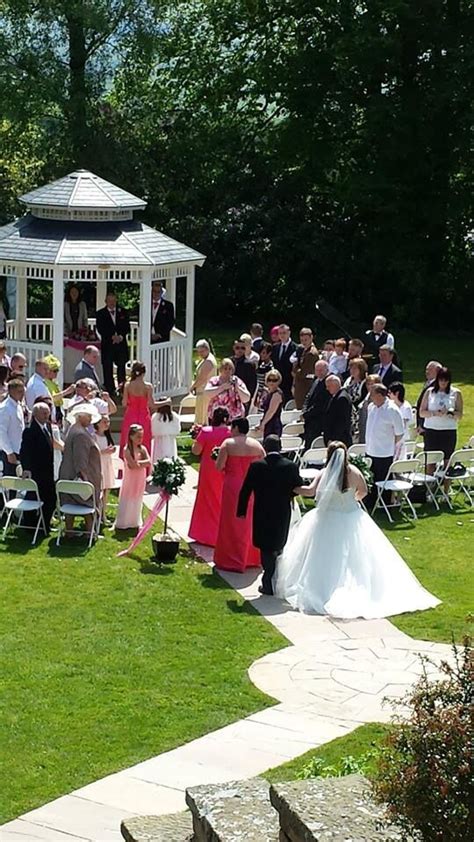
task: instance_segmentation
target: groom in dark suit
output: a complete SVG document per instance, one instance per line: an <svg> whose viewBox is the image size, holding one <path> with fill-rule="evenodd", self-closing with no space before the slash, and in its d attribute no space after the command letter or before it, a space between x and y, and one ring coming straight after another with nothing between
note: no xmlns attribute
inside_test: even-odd
<svg viewBox="0 0 474 842"><path fill-rule="evenodd" d="M301 493L302 480L296 464L280 454L281 444L279 437L275 435L270 435L265 438L263 445L266 452L265 458L250 465L239 495L237 517L245 517L251 493L254 493L253 524L253 544L260 549L263 572L262 583L259 589L259 593L273 595L272 582L277 558L287 541L291 515L291 501L294 495Z"/></svg>
<svg viewBox="0 0 474 842"><path fill-rule="evenodd" d="M163 286L160 281L153 281L152 286L151 318L152 322L151 329L151 341L153 344L161 342L166 342L170 340L171 331L175 324L175 312L173 302L165 300Z"/></svg>
<svg viewBox="0 0 474 842"><path fill-rule="evenodd" d="M116 393L113 372L113 363L117 365L117 378L119 384L124 384L126 377L126 364L129 358L129 350L127 340L130 330L130 323L126 311L117 306L117 296L112 292L108 292L105 300L106 306L96 312L96 328L101 338L101 354L105 389L113 397Z"/></svg>

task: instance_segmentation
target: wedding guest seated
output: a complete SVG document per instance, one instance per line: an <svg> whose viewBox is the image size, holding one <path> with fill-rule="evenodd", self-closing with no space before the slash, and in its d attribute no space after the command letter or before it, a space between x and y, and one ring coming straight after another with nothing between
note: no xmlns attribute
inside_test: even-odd
<svg viewBox="0 0 474 842"><path fill-rule="evenodd" d="M335 352L335 340L329 339L324 341L322 350L319 357L328 363L331 357Z"/></svg>
<svg viewBox="0 0 474 842"><path fill-rule="evenodd" d="M65 439L63 457L58 479L71 480L81 479L91 483L94 488L93 503L100 511L102 478L100 451L93 435L93 424L100 420L100 415L91 403L77 405L69 412L67 418L70 427ZM74 524L74 516L67 515L65 519L66 523L66 537L71 537ZM62 501L83 504L89 502L73 495L63 495ZM92 515L84 516L86 532L90 532L92 528Z"/></svg>
<svg viewBox="0 0 474 842"><path fill-rule="evenodd" d="M222 443L216 465L217 469L224 472L221 512L214 555L214 561L217 568L242 572L249 567L260 567L260 555L258 550L252 543L252 527L253 505L251 501L244 519L237 517L237 506L238 496L249 467L253 462L262 458L265 454L263 447L254 439L248 438L249 426L247 418L235 418L231 424L231 436Z"/></svg>
<svg viewBox="0 0 474 842"><path fill-rule="evenodd" d="M110 430L110 419L108 415L103 415L94 425L95 439L99 447L101 460L102 486L102 521L105 526L109 525L107 518L107 509L109 494L110 490L115 487L115 471L113 461L113 455L115 451L115 445Z"/></svg>
<svg viewBox="0 0 474 842"><path fill-rule="evenodd" d="M221 363L219 370L219 374L215 377L210 378L205 390L209 396L208 412L211 419L215 408L222 407L228 410L230 420L241 417L245 414L244 404L248 404L250 400L250 393L245 384L240 378L235 375L235 369L234 364L230 358L224 358Z"/></svg>
<svg viewBox="0 0 474 842"><path fill-rule="evenodd" d="M412 406L405 398L405 388L403 384L404 383L394 382L390 385L388 393L389 399L393 401L398 408L402 417L404 429L401 448L400 446L399 457L402 459L406 457L406 449L405 444L410 438L410 427L412 426L413 418Z"/></svg>
<svg viewBox="0 0 474 842"><path fill-rule="evenodd" d="M283 394L281 388L282 377L279 371L272 369L267 374L265 380L265 385L266 389L260 403L260 408L263 413L262 419L255 431L262 433L263 439L272 434L281 437L283 426L281 420L281 414L283 407Z"/></svg>
<svg viewBox="0 0 474 842"><path fill-rule="evenodd" d="M352 405L352 419L351 430L353 441L358 435L358 425L359 409L367 394L366 378L367 374L367 363L361 358L353 358L350 362L349 367L350 375L343 384L344 389L348 392Z"/></svg>
<svg viewBox="0 0 474 842"><path fill-rule="evenodd" d="M346 390L342 388L340 378L335 375L329 374L325 382L326 389L331 397L324 418L323 429L324 441L327 447L330 441L337 440L343 442L348 448L352 443L351 428L352 410L352 406L350 398Z"/></svg>
<svg viewBox="0 0 474 842"><path fill-rule="evenodd" d="M258 323L253 323L250 329L250 333L252 341L252 349L259 355L264 342L263 335L263 326Z"/></svg>
<svg viewBox="0 0 474 842"><path fill-rule="evenodd" d="M7 382L10 369L6 365L0 364L0 401L2 401L7 397L8 393L8 387Z"/></svg>
<svg viewBox="0 0 474 842"><path fill-rule="evenodd" d="M208 396L205 392L205 388L211 377L215 376L217 372L217 362L215 357L211 352L210 344L207 340L201 339L196 342L196 352L199 358L196 368L194 379L190 387L190 393L196 395L195 410L195 423L200 425L207 423L208 415Z"/></svg>
<svg viewBox="0 0 474 842"><path fill-rule="evenodd" d="M46 397L50 395L46 382L49 371L48 366L43 358L36 361L34 374L30 377L27 384L25 397L27 408L31 412L35 399L39 397Z"/></svg>
<svg viewBox="0 0 474 842"><path fill-rule="evenodd" d="M383 385L388 388L394 381L401 382L403 379L403 375L401 369L394 364L394 360L395 350L387 345L384 345L380 347L378 354L379 358L379 364L373 367L373 374L378 374L381 378Z"/></svg>
<svg viewBox="0 0 474 842"><path fill-rule="evenodd" d="M181 429L181 424L179 415L172 410L171 402L159 407L153 415L151 420L153 444L152 461L154 463L159 459L164 457L175 458L178 456L177 439Z"/></svg>
<svg viewBox="0 0 474 842"><path fill-rule="evenodd" d="M290 359L293 366L293 392L296 409L302 409L305 398L311 387L314 377L314 366L319 358L319 353L314 343L313 331L309 328L305 327L301 329L299 334L300 344Z"/></svg>
<svg viewBox="0 0 474 842"><path fill-rule="evenodd" d="M210 426L202 427L192 445L192 453L196 456L200 456L200 465L197 492L188 533L193 540L205 545L214 547L216 543L221 508L224 474L216 469L216 461L213 457L213 450L220 447L225 439L230 435L228 411L224 407L219 407L214 410Z"/></svg>
<svg viewBox="0 0 474 842"><path fill-rule="evenodd" d="M304 445L306 450L310 448L314 439L321 435L323 428L325 415L330 399L330 395L326 387L325 382L329 372L328 363L323 360L319 360L314 367L315 376L309 392L305 399L302 410L302 414L304 425Z"/></svg>
<svg viewBox="0 0 474 842"><path fill-rule="evenodd" d="M252 345L252 339L251 335L247 333L243 333L240 337L239 342L243 343L245 347L245 358L250 362L256 367L260 361L259 353L253 350Z"/></svg>
<svg viewBox="0 0 474 842"><path fill-rule="evenodd" d="M394 348L395 343L393 335L386 330L386 326L387 320L385 316L381 315L377 315L374 317L372 329L366 331L366 336L365 343L367 350L376 360L378 356L378 352L381 347L386 345L390 348Z"/></svg>
<svg viewBox="0 0 474 842"><path fill-rule="evenodd" d="M360 405L358 413L358 443L363 444L366 440L366 431L368 407L371 402L371 398L373 387L381 382L379 375L373 374L368 374L365 381L367 389L367 395Z"/></svg>
<svg viewBox="0 0 474 842"><path fill-rule="evenodd" d="M442 366L438 371L433 385L428 387L421 402L420 415L424 420L424 447L425 451L439 450L443 451L445 467L456 447L457 433L458 424L463 415L463 398L460 390L452 386L452 378L450 370Z"/></svg>
<svg viewBox="0 0 474 842"><path fill-rule="evenodd" d="M64 313L64 329L65 335L69 337L87 333L88 327L88 316L86 303L81 300L81 292L77 286L73 284L68 289L65 294Z"/></svg>
<svg viewBox="0 0 474 842"><path fill-rule="evenodd" d="M418 434L423 434L424 420L420 415L421 404L425 393L429 387L433 385L438 372L442 367L442 363L432 360L426 364L425 371L425 382L416 402L416 425Z"/></svg>
<svg viewBox="0 0 474 842"><path fill-rule="evenodd" d="M50 408L45 402L36 402L32 408L32 418L29 426L24 429L21 442L20 457L24 478L31 478L37 483L39 496L43 504L43 515L47 532L49 533L51 519L56 506L56 498L54 472L54 442L50 422ZM37 517L37 513L25 514L25 525L30 526L35 524Z"/></svg>
<svg viewBox="0 0 474 842"><path fill-rule="evenodd" d="M21 353L19 352L12 355L10 362L10 368L9 381L18 377L24 378L26 377L27 361L26 357Z"/></svg>
<svg viewBox="0 0 474 842"><path fill-rule="evenodd" d="M83 357L76 367L74 374L74 382L87 378L92 379L100 389L99 379L97 374L96 367L100 359L100 352L96 346L92 345L88 345L85 349Z"/></svg>
<svg viewBox="0 0 474 842"><path fill-rule="evenodd" d="M119 501L115 525L115 529L141 528L143 522L142 517L143 498L146 485L146 478L151 462L149 453L143 443L143 427L138 424L132 424L128 431L128 440L124 450L124 474L119 496Z"/></svg>
<svg viewBox="0 0 474 842"><path fill-rule="evenodd" d="M334 341L334 352L329 359L329 373L338 376L342 377L346 371L347 365L348 354L346 350L346 341L344 338L340 338Z"/></svg>
<svg viewBox="0 0 474 842"><path fill-rule="evenodd" d="M263 342L260 352L260 361L257 367L257 389L254 400L255 407L258 409L265 390L265 379L267 374L273 369L272 352L272 347L271 343Z"/></svg>
<svg viewBox="0 0 474 842"><path fill-rule="evenodd" d="M11 360L7 353L6 343L2 338L0 341L0 365L7 367L9 369L11 365Z"/></svg>

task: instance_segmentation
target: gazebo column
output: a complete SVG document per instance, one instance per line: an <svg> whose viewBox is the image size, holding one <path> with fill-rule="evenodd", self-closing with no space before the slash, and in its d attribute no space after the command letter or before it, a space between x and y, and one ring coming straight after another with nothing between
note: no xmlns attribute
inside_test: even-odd
<svg viewBox="0 0 474 842"><path fill-rule="evenodd" d="M62 269L55 269L53 279L53 353L61 362L61 367L58 373L57 383L62 387L64 375L64 286Z"/></svg>
<svg viewBox="0 0 474 842"><path fill-rule="evenodd" d="M186 281L186 304L185 329L188 346L188 350L186 364L186 373L187 383L191 382L192 360L194 341L194 317L195 295L195 266L187 276Z"/></svg>
<svg viewBox="0 0 474 842"><path fill-rule="evenodd" d="M104 307L105 305L105 300L107 292L107 280L99 280L99 278L96 282L96 311Z"/></svg>
<svg viewBox="0 0 474 842"><path fill-rule="evenodd" d="M145 364L147 372L146 377L152 381L151 362L151 272L149 273L144 273L144 276L140 282L140 313L138 339L139 359Z"/></svg>
<svg viewBox="0 0 474 842"><path fill-rule="evenodd" d="M16 282L16 293L15 338L18 340L27 340L27 279L25 275L17 275Z"/></svg>
<svg viewBox="0 0 474 842"><path fill-rule="evenodd" d="M176 275L172 274L166 281L166 297L173 305L176 310Z"/></svg>

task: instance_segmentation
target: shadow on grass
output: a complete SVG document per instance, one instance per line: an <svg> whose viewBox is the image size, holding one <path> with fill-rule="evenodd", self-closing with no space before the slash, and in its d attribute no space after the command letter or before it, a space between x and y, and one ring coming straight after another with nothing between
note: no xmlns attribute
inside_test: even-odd
<svg viewBox="0 0 474 842"><path fill-rule="evenodd" d="M172 574L173 572L174 563L168 564L159 563L150 558L150 560L140 561L140 573L145 575L162 576L167 576Z"/></svg>
<svg viewBox="0 0 474 842"><path fill-rule="evenodd" d="M249 615L255 617L260 617L261 615L253 605L251 601L244 601L243 603L239 603L236 599L227 599L227 605L230 611L235 614L244 614Z"/></svg>

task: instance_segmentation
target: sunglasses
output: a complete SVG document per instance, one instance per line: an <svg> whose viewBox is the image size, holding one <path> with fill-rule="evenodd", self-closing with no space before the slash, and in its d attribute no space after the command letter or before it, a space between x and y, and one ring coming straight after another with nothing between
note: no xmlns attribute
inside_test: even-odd
<svg viewBox="0 0 474 842"><path fill-rule="evenodd" d="M235 350L241 350L245 351L245 346L236 345L235 347L234 345Z"/></svg>
<svg viewBox="0 0 474 842"><path fill-rule="evenodd" d="M274 378L268 378L267 381L269 383L273 383L271 382L277 383L280 381L278 380L280 379L272 377Z"/></svg>

